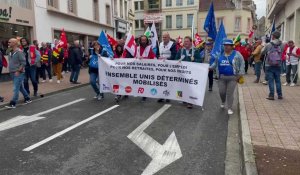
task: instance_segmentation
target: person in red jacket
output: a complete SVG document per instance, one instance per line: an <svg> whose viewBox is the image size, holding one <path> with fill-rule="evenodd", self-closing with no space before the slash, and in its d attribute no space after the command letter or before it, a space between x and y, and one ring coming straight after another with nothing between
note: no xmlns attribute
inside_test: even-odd
<svg viewBox="0 0 300 175"><path fill-rule="evenodd" d="M139 38L139 42L140 44L137 48L135 55L136 58L143 59L152 59L156 58L156 56L152 49L152 47L149 40L148 40L147 36L143 35Z"/></svg>
<svg viewBox="0 0 300 175"><path fill-rule="evenodd" d="M238 42L235 46L235 50L240 52L244 59L245 63L245 73L247 74L248 69L249 65L249 61L248 60L251 54L251 52L244 46L242 46L240 41L238 41Z"/></svg>
<svg viewBox="0 0 300 175"><path fill-rule="evenodd" d="M284 47L284 51L282 55L282 59L281 72L281 76L286 76L286 56L289 45L288 47L288 43L286 43Z"/></svg>

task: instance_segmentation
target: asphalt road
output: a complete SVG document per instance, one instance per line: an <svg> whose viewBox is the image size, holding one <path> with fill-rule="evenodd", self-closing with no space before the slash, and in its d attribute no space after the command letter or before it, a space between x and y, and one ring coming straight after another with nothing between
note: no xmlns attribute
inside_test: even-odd
<svg viewBox="0 0 300 175"><path fill-rule="evenodd" d="M57 94L35 101L28 105L20 106L13 110L0 110L0 124L18 116L30 116L79 99L83 100L40 116L45 118L6 130L0 131L0 175L7 175L15 174L26 175L54 174L71 175L141 175L152 159L143 150L130 140L127 136L157 111L165 105L158 103L153 98L142 104L139 98L131 97L127 100L121 101L117 107L63 134L29 151L23 150L78 123L115 105L113 95L106 95L103 101L94 100L92 90L89 86ZM175 101L171 102L171 107L155 120L144 132L159 143L163 145L170 135L174 131L183 156L161 170L156 175L221 175L225 173L225 162L228 119L227 111L219 109L220 101L216 88L212 93L207 92L203 112L199 106L191 110L186 108L181 104Z"/></svg>

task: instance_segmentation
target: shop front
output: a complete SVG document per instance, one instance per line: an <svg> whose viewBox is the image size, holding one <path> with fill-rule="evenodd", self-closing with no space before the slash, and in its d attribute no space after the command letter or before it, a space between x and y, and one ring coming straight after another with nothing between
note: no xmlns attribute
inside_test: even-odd
<svg viewBox="0 0 300 175"><path fill-rule="evenodd" d="M34 15L33 11L31 7L26 7L16 6L19 4L12 5L5 3L0 3L0 49L7 59L7 55L9 51L8 46L8 40L11 38L21 38L23 37L27 38L31 41L32 41L34 34L33 36L34 19ZM3 72L1 73L8 73L8 69L7 68L3 68Z"/></svg>

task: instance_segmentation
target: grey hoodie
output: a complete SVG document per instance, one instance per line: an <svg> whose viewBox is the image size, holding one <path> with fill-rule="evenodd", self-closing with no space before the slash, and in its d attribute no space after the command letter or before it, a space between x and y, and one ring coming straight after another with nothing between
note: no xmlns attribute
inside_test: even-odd
<svg viewBox="0 0 300 175"><path fill-rule="evenodd" d="M14 52L10 52L9 55L9 72L12 73L19 71L21 68L25 68L26 64L25 55L19 50L18 50Z"/></svg>
<svg viewBox="0 0 300 175"><path fill-rule="evenodd" d="M267 53L271 50L273 46L272 43L275 45L280 46L281 50L281 55L284 51L284 44L278 39L276 39L267 44L266 45L263 49L262 51L262 55L267 55ZM266 60L265 62L265 66L269 67L270 66Z"/></svg>

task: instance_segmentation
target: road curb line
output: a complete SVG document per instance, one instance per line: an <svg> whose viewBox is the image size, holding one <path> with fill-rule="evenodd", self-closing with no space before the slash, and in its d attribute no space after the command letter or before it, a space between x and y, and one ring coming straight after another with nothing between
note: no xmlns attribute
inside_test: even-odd
<svg viewBox="0 0 300 175"><path fill-rule="evenodd" d="M72 90L81 88L89 85L89 83L85 83L83 84L78 85L71 87L67 88L56 91L51 92L43 94L38 95L38 97L30 97L32 100L41 99L45 97L46 95L47 97L50 96L60 93ZM4 103L0 105L0 108L4 108L7 105L9 105L9 102L5 103ZM23 100L18 100L17 104L23 102ZM44 97L39 97L42 95L44 95Z"/></svg>
<svg viewBox="0 0 300 175"><path fill-rule="evenodd" d="M239 84L238 88L239 100L240 124L241 128L242 153L243 163L243 173L246 175L258 175L258 173L256 165L252 142L250 132L249 125L247 117L245 105L243 95L243 90L241 86Z"/></svg>

